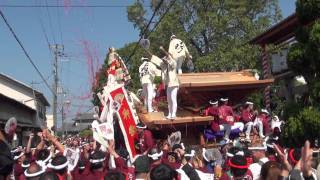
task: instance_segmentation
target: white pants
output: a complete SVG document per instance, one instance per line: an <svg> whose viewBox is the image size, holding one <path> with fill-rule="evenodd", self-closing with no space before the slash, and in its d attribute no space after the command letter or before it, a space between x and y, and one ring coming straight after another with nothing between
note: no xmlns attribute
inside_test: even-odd
<svg viewBox="0 0 320 180"><path fill-rule="evenodd" d="M252 129L253 123L254 122L248 122L245 124L246 132L245 133L246 137L250 137L250 133Z"/></svg>
<svg viewBox="0 0 320 180"><path fill-rule="evenodd" d="M146 83L142 85L143 87L143 88L144 104L148 111L149 112L153 112L152 102L154 93L153 87L151 83Z"/></svg>
<svg viewBox="0 0 320 180"><path fill-rule="evenodd" d="M178 74L182 74L182 69L181 68L185 58L183 57L179 57L181 58L177 58L176 63L177 61L177 68L176 66L177 72Z"/></svg>
<svg viewBox="0 0 320 180"><path fill-rule="evenodd" d="M235 122L231 127L229 124L223 124L219 125L219 127L221 131L225 131L224 139L225 137L225 139L229 139L229 137L231 130L237 129L237 128L242 131L243 131L244 127L243 123L239 122Z"/></svg>
<svg viewBox="0 0 320 180"><path fill-rule="evenodd" d="M258 128L259 130L259 135L260 137L263 136L263 125L262 121L258 118L257 117L253 123L253 126Z"/></svg>
<svg viewBox="0 0 320 180"><path fill-rule="evenodd" d="M246 123L245 127L246 129L246 133L245 131L246 137L249 137L252 129L252 127L257 127L259 130L259 136L263 136L263 125L261 121L256 119L254 122L250 122Z"/></svg>
<svg viewBox="0 0 320 180"><path fill-rule="evenodd" d="M237 128L242 131L243 131L244 127L244 124L241 122L236 122L232 125L234 126L231 126L231 130L237 129Z"/></svg>
<svg viewBox="0 0 320 180"><path fill-rule="evenodd" d="M179 87L177 86L173 86L175 87L167 87L167 95L168 109L168 113L169 113L167 117L171 118L175 118L176 117L177 107L177 94Z"/></svg>

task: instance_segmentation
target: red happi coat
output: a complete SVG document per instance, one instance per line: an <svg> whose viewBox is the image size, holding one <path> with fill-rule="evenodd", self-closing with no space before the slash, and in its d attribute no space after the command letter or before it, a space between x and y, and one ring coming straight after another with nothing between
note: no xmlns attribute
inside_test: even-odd
<svg viewBox="0 0 320 180"><path fill-rule="evenodd" d="M241 113L241 118L243 123L246 124L246 123L254 121L255 117L255 116L252 110L244 109L243 109Z"/></svg>
<svg viewBox="0 0 320 180"><path fill-rule="evenodd" d="M233 121L229 121L228 118L229 117L234 117L234 113L232 107L227 105L221 105L223 106L219 106L218 110L219 118L219 124L228 124L233 125L234 122Z"/></svg>

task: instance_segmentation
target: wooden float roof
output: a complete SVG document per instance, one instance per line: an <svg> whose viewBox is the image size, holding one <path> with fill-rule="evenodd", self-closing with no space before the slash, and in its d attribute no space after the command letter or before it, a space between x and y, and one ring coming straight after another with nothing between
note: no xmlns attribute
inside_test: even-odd
<svg viewBox="0 0 320 180"><path fill-rule="evenodd" d="M179 75L180 85L180 87L188 89L191 88L203 88L208 87L212 88L227 89L244 86L246 87L250 86L261 87L271 84L273 81L273 79L257 80L256 79L253 75L253 74L247 71L242 71L240 72L227 72L205 73L187 73Z"/></svg>

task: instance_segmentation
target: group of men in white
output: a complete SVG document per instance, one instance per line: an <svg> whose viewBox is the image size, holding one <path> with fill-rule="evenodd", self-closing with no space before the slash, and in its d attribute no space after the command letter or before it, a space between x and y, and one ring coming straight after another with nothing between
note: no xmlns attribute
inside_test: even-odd
<svg viewBox="0 0 320 180"><path fill-rule="evenodd" d="M187 59L191 61L192 57L189 52L184 42L176 37L174 34L170 38L170 42L168 52L162 47L159 48L165 53L164 57L160 58L154 55L147 51L150 54L151 58L142 57L141 60L143 61L139 68L140 79L142 86L143 90L144 104L148 112L153 112L152 102L155 95L154 80L156 76L161 76L162 79L166 87L167 100L168 104L168 114L165 118L172 120L176 118L177 106L177 94L179 87L179 80L177 75L182 73L182 63Z"/></svg>

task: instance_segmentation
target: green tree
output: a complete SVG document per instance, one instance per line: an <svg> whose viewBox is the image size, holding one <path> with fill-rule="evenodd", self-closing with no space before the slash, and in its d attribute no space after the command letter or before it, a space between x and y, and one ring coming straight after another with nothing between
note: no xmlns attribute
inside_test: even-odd
<svg viewBox="0 0 320 180"><path fill-rule="evenodd" d="M308 85L309 94L311 102L309 103L316 104L320 101L320 78L319 74L320 70L320 20L313 21L315 22L308 25L305 24L311 22L316 19L320 17L320 5L319 1L315 0L306 1L298 0L296 3L296 13L300 22L297 28L295 35L297 41L298 42L291 46L288 55L288 64L291 70L295 72L298 75L302 75L305 79Z"/></svg>
<svg viewBox="0 0 320 180"><path fill-rule="evenodd" d="M247 43L251 38L260 33L272 24L278 21L281 17L277 0L271 1L255 1L241 0L237 1L231 0L177 0L173 6L163 19L154 32L148 33L151 44L151 51L157 53L160 45L167 47L169 43L169 39L172 34L185 41L194 58L196 71L200 72L213 71L236 71L249 68L257 68L257 64L259 55L259 50L251 46ZM134 24L134 27L138 28L142 32L146 25L141 25L141 19L147 20L145 10L142 5L143 2L138 0L127 9L128 15L128 20ZM172 1L164 1L156 16L155 21L159 20L170 6ZM151 0L151 7L152 13L161 0ZM135 12L139 9L140 13Z"/></svg>
<svg viewBox="0 0 320 180"><path fill-rule="evenodd" d="M264 0L255 1L241 0L236 1L232 0L164 0L162 3L145 35L151 42L149 51L161 57L163 55L159 49L159 46L163 46L167 49L169 44L170 36L174 34L185 42L191 54L192 54L196 72L233 71L238 71L244 69L260 69L260 52L258 47L253 47L247 43L251 38L265 30L268 27L281 19L281 14L279 9L277 0L268 1ZM134 51L137 42L127 43L123 48L118 49L118 53L124 60L130 72L132 79L130 86L131 90L137 90L140 86L138 72L138 68L141 63L141 56L148 56L140 46ZM161 0L151 0L151 8L145 8L143 0L136 0L132 5L127 8L128 21L132 22L134 27L138 29L141 35L147 25L151 15L155 10ZM104 72L107 66L106 63L99 73L99 84L93 88L94 94L100 91L105 83L106 79ZM95 105L99 104L99 99L95 96L93 101ZM155 29L154 27L161 18L161 21ZM173 6L170 6L175 2Z"/></svg>
<svg viewBox="0 0 320 180"><path fill-rule="evenodd" d="M289 117L284 130L284 140L289 145L302 145L301 143L308 139L312 141L319 138L320 118L319 104L320 96L320 79L319 75L320 69L320 21L316 19L320 18L320 4L318 0L313 0L307 1L301 0L297 0L296 5L296 13L299 21L299 25L296 29L295 36L297 42L290 47L288 55L288 64L290 69L297 75L301 75L305 78L308 88L308 93L304 99L303 97L303 102L287 105L284 116Z"/></svg>

